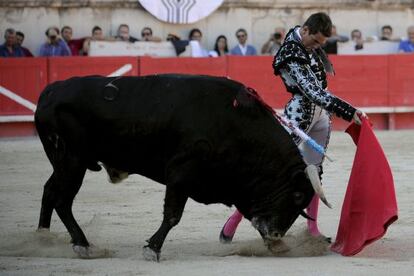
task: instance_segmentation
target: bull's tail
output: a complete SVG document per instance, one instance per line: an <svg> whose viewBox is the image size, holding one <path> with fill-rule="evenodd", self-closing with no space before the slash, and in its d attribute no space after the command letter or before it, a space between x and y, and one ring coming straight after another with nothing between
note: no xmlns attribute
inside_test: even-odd
<svg viewBox="0 0 414 276"><path fill-rule="evenodd" d="M85 139L86 135L86 129L81 123L80 118L76 118L72 113L59 107L57 102L50 100L53 98L54 88L58 83L54 83L54 84L47 86L40 96L35 114L35 124L38 134L48 158L54 168L65 156L67 154L68 148L71 148L71 152L77 154L82 162L89 169L93 171L100 171L101 167L95 160L86 154L88 152ZM66 142L70 140L70 144Z"/></svg>
<svg viewBox="0 0 414 276"><path fill-rule="evenodd" d="M64 145L63 140L59 139L59 134L58 136L56 117L54 113L53 114L54 109L51 105L48 100L49 96L53 91L53 84L47 86L44 91L40 95L36 111L34 116L35 122L35 126L38 134L47 156L53 167L56 162L55 161L60 158L58 157L59 153L58 149L64 149Z"/></svg>

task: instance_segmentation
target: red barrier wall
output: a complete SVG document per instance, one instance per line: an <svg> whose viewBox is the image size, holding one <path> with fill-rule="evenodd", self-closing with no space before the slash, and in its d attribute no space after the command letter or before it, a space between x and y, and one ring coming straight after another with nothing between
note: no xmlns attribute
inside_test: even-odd
<svg viewBox="0 0 414 276"><path fill-rule="evenodd" d="M389 57L389 64L388 68L389 76L389 84L388 88L389 94L389 104L399 106L414 106L414 55L393 55Z"/></svg>
<svg viewBox="0 0 414 276"><path fill-rule="evenodd" d="M48 83L47 58L7 58L9 59L0 58L0 85L5 88L33 103L36 105L39 94ZM34 113L32 111L10 99L0 94L0 116L9 115L29 115Z"/></svg>
<svg viewBox="0 0 414 276"><path fill-rule="evenodd" d="M34 104L37 104L39 94L48 83L47 58L6 58L8 59L0 58L0 85L11 92L25 99ZM0 124L0 137L31 136L36 134L33 123L29 122L5 122ZM21 105L7 97L1 94L0 95L0 116L23 115L33 115L33 111Z"/></svg>
<svg viewBox="0 0 414 276"><path fill-rule="evenodd" d="M388 106L389 102L388 95L388 85L389 81L388 70L388 56L384 55L378 56L330 56L337 75L328 77L328 90L333 91L334 94L356 106Z"/></svg>
<svg viewBox="0 0 414 276"><path fill-rule="evenodd" d="M285 87L280 78L274 75L272 65L273 57L267 56L250 57L232 56L228 56L228 76L232 79L239 81L250 87L254 88L269 105L275 108L283 108L290 96L286 91Z"/></svg>
<svg viewBox="0 0 414 276"><path fill-rule="evenodd" d="M402 54L404 55L393 55L389 56L389 64L388 68L389 76L389 84L388 88L389 96L389 106L414 106L414 55ZM389 124L392 128L399 129L409 128L414 129L414 119L411 113L390 114Z"/></svg>
<svg viewBox="0 0 414 276"><path fill-rule="evenodd" d="M85 57L0 59L0 85L35 104L40 93L47 84L57 80L62 80L73 76L100 75L107 76L126 64L132 64L132 70L125 74L133 76L168 73L201 74L219 76L227 76L255 89L270 106L281 109L290 97L279 77L274 76L272 66L273 57L265 56L248 57L228 56L217 58L176 58L124 57ZM331 56L336 72L336 76L330 77L328 89L338 96L358 107L408 107L408 111L388 114L389 111L371 111L369 115L376 129L393 129L414 128L414 61L414 55L381 55L376 56ZM0 124L0 136L33 135L33 123L4 123ZM0 94L0 116L19 115L29 115L33 114L30 110ZM334 129L344 129L349 123L335 118Z"/></svg>
<svg viewBox="0 0 414 276"><path fill-rule="evenodd" d="M48 59L49 73L49 83L59 80L64 80L71 77L76 76L98 75L107 76L126 64L131 64L133 69L124 75L127 76L135 76L139 75L138 59L135 57L56 57Z"/></svg>
<svg viewBox="0 0 414 276"><path fill-rule="evenodd" d="M7 123L0 123L0 136L1 138L6 137L22 137L33 136L37 135L37 131L36 130L33 122L9 122Z"/></svg>

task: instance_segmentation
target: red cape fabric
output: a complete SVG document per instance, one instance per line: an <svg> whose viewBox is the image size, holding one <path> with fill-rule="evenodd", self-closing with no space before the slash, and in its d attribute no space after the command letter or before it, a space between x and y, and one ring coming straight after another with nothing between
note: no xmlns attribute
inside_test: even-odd
<svg viewBox="0 0 414 276"><path fill-rule="evenodd" d="M381 238L386 232L388 226L398 219L398 211L395 193L392 173L390 167L383 151L367 119L362 118L362 125L351 124L346 131L352 138L357 146L357 149L347 189L342 208L340 221L335 243L331 246L331 250L345 256L349 256L357 254L367 245Z"/></svg>

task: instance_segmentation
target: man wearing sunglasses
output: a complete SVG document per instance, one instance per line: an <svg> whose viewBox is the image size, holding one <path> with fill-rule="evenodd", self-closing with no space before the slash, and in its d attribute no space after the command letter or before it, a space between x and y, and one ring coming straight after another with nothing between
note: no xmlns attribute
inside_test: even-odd
<svg viewBox="0 0 414 276"><path fill-rule="evenodd" d="M324 13L315 13L310 16L302 26L296 26L289 31L281 47L275 55L273 63L274 72L276 76L280 75L288 92L293 95L285 107L284 114L293 124L305 132L326 150L329 141L331 129L331 115L333 114L346 120L361 124L360 116L367 117L362 111L358 110L348 103L337 97L327 90L327 83L326 72L334 73L332 65L321 48L331 35L332 25L330 17ZM307 164L313 164L319 167L319 173L321 178L322 170L323 156L316 152L306 144L302 142L300 138L292 134L292 138L299 147ZM242 216L237 210L224 225L220 234L220 242L225 243L230 243ZM313 236L321 236L317 223L319 199L316 194L307 208L307 214L315 220L308 220L308 231Z"/></svg>
<svg viewBox="0 0 414 276"><path fill-rule="evenodd" d="M149 27L144 27L141 31L141 41L148 41L157 42L161 42L161 38L154 36L153 35L152 29Z"/></svg>
<svg viewBox="0 0 414 276"><path fill-rule="evenodd" d="M236 32L236 36L238 41L238 45L231 50L230 54L233 55L240 55L244 56L253 55L257 55L257 52L253 45L248 45L247 42L247 31L244 29L238 29Z"/></svg>

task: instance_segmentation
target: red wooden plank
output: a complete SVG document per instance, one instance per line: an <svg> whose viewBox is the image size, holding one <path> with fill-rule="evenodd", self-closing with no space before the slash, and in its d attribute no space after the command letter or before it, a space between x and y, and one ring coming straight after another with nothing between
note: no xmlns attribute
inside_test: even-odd
<svg viewBox="0 0 414 276"><path fill-rule="evenodd" d="M266 103L275 108L283 108L288 100L291 96L291 94L286 92L286 89L280 78L274 75L272 65L273 57L265 56L249 56L245 57L239 56L228 56L228 74L230 78L241 82L247 86L254 88L259 93Z"/></svg>
<svg viewBox="0 0 414 276"><path fill-rule="evenodd" d="M389 102L388 97L388 85L389 81L388 76L388 60L386 55L372 55L368 56L331 56L331 58L337 75L328 78L328 90L333 91L333 94L347 101L355 106L388 106Z"/></svg>
<svg viewBox="0 0 414 276"><path fill-rule="evenodd" d="M401 54L399 55L389 55L389 62L390 64L389 69L389 73L390 83L388 89L389 89L390 105L401 106L414 106L414 55Z"/></svg>
<svg viewBox="0 0 414 276"><path fill-rule="evenodd" d="M0 58L0 85L8 90L33 103L33 104L37 104L38 97L40 93L48 83L47 74L47 58ZM3 95L0 94L0 115L26 115L33 114L33 112L27 108Z"/></svg>

